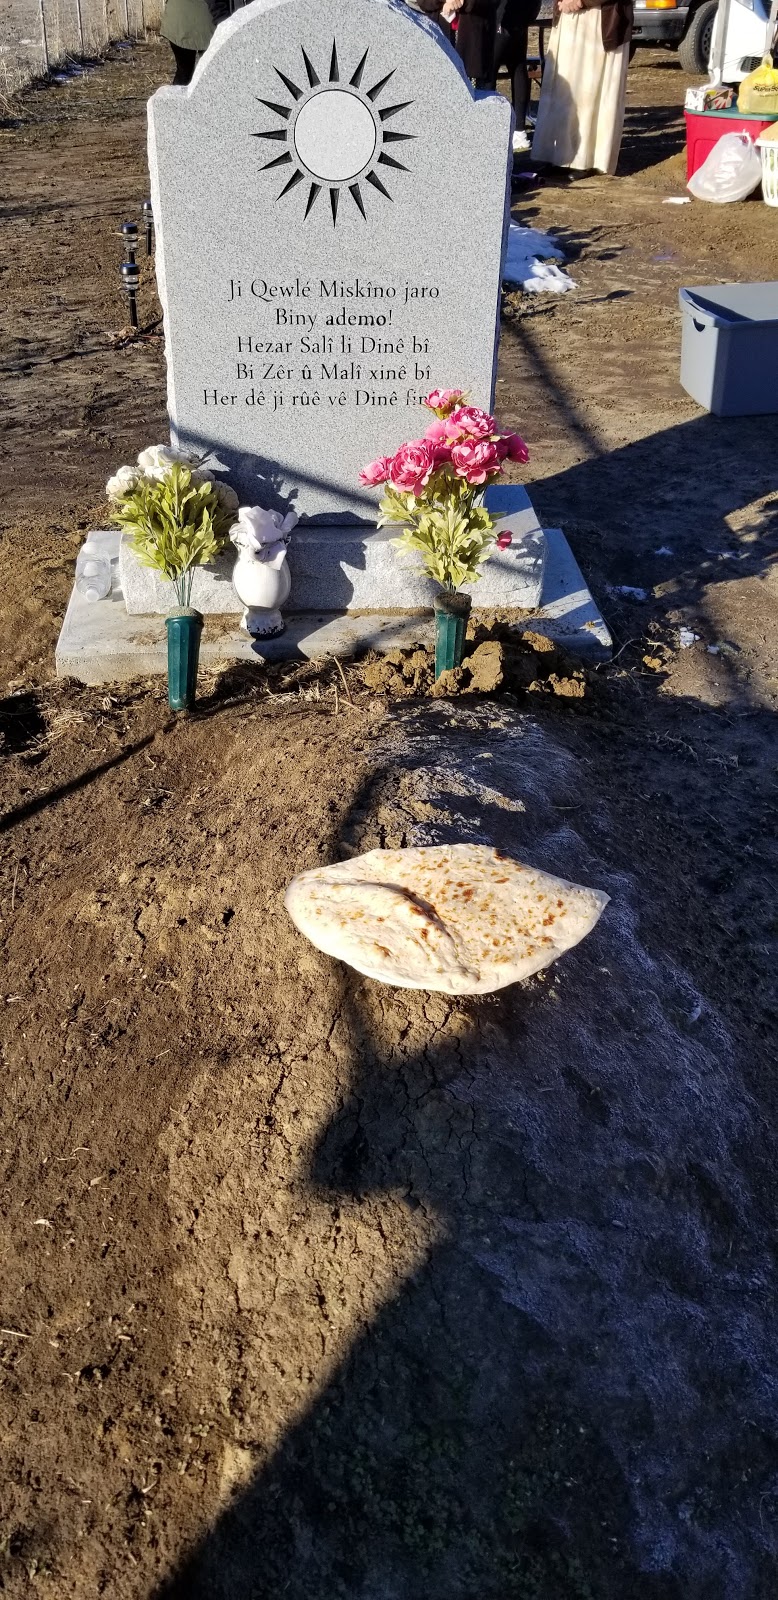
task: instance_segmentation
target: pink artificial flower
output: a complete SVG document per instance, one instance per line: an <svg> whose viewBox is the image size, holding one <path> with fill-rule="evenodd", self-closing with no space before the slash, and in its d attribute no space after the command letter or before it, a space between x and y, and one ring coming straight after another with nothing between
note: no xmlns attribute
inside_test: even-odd
<svg viewBox="0 0 778 1600"><path fill-rule="evenodd" d="M400 447L390 464L389 473L389 480L394 488L402 492L418 495L428 482L431 474L436 465L436 453L434 448L427 440L408 441Z"/></svg>
<svg viewBox="0 0 778 1600"><path fill-rule="evenodd" d="M450 461L452 441L448 434L446 422L439 420L430 425L427 429L424 436L424 442L429 444L435 459L435 467L439 466Z"/></svg>
<svg viewBox="0 0 778 1600"><path fill-rule="evenodd" d="M392 457L382 457L368 464L359 474L360 482L366 486L374 487L386 483L392 462Z"/></svg>
<svg viewBox="0 0 778 1600"><path fill-rule="evenodd" d="M470 438L452 445L451 460L457 475L466 479L470 485L483 484L490 475L495 474L500 470L500 457L495 444L490 440L478 440Z"/></svg>
<svg viewBox="0 0 778 1600"><path fill-rule="evenodd" d="M529 452L525 443L517 433L503 435L498 441L498 448L502 458L522 463L529 462Z"/></svg>
<svg viewBox="0 0 778 1600"><path fill-rule="evenodd" d="M450 389L446 390L434 389L426 398L423 403L427 408L435 412L440 419L449 415L453 409L467 399L464 391L457 389Z"/></svg>
<svg viewBox="0 0 778 1600"><path fill-rule="evenodd" d="M488 439L496 430L495 418L480 408L465 406L460 406L453 411L448 418L448 426L450 437L455 431L458 438L468 438L481 440Z"/></svg>
<svg viewBox="0 0 778 1600"><path fill-rule="evenodd" d="M503 550L511 546L513 537L511 532L505 530L498 535L495 542L497 548Z"/></svg>

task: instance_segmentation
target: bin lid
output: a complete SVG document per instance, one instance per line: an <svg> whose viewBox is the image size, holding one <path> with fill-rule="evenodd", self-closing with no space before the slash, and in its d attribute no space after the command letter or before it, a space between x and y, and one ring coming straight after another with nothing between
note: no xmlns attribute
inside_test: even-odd
<svg viewBox="0 0 778 1600"><path fill-rule="evenodd" d="M740 111L736 106L723 110L717 110L693 111L688 108L684 108L684 113L687 118L704 117L706 121L713 118L735 120L742 122L752 121L765 123L778 121L778 113L766 112L762 110L755 112L748 112Z"/></svg>
<svg viewBox="0 0 778 1600"><path fill-rule="evenodd" d="M679 293L680 301L708 312L719 320L729 322L778 322L778 281L771 282L726 284L682 288Z"/></svg>

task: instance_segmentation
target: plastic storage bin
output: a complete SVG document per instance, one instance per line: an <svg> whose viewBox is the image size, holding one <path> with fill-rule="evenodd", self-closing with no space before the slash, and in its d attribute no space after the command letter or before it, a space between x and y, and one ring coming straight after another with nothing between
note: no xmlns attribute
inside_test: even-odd
<svg viewBox="0 0 778 1600"><path fill-rule="evenodd" d="M685 112L687 149L687 181L703 163L710 151L724 134L734 132L747 132L753 140L774 122L778 121L778 117L762 117L732 109L725 111Z"/></svg>
<svg viewBox="0 0 778 1600"><path fill-rule="evenodd" d="M683 319L680 381L685 390L706 410L720 416L740 416L778 413L778 282L729 284L680 289L679 298Z"/></svg>

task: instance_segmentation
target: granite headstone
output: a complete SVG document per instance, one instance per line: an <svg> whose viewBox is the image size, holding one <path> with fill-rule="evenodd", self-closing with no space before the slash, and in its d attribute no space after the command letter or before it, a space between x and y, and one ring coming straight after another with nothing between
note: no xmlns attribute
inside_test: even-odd
<svg viewBox="0 0 778 1600"><path fill-rule="evenodd" d="M296 509L304 523L371 523L379 493L359 487L359 468L425 429L423 398L433 386L465 388L473 404L490 407L493 399L502 257L507 219L511 108L501 95L476 95L440 29L400 0L256 0L220 26L188 89L162 87L150 101L149 152L157 241L157 273L165 317L169 409L173 442L208 451L224 465L244 502Z"/></svg>

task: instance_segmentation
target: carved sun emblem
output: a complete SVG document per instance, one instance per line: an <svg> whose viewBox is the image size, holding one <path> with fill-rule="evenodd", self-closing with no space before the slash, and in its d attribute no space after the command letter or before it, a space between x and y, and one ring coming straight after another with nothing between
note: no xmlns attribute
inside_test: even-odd
<svg viewBox="0 0 778 1600"><path fill-rule="evenodd" d="M291 97L291 106L260 97L256 98L286 125L258 132L252 137L285 145L283 152L262 165L262 171L295 167L276 199L280 199L307 180L309 185L304 216L308 217L323 187L329 190L333 224L337 222L341 190L345 188L364 219L366 215L361 184L366 183L391 202L392 198L377 169L388 179L390 171L406 172L410 169L384 148L416 137L386 126L414 102L408 101L380 107L378 103L396 68L367 89L361 87L369 53L367 49L350 78L341 80L336 46L333 42L328 81L322 83L304 48L301 52L308 84L303 89L275 66L274 71Z"/></svg>

